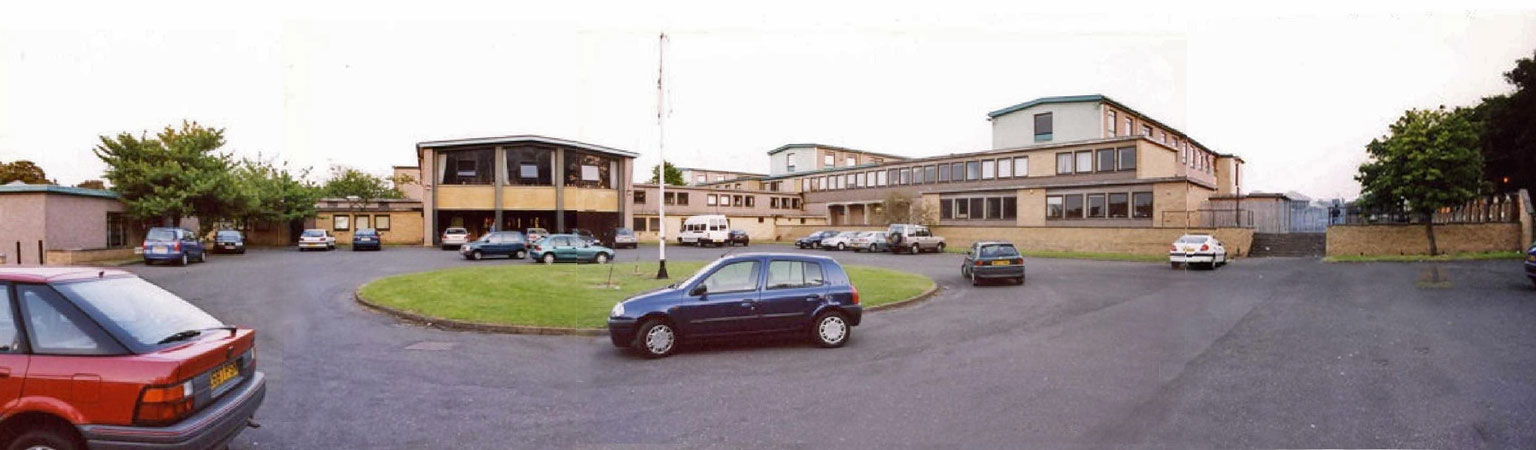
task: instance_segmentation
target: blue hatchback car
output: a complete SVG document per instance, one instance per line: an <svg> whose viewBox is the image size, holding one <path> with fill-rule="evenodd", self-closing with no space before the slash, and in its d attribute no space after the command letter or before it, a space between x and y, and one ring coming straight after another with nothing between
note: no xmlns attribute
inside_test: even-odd
<svg viewBox="0 0 1536 450"><path fill-rule="evenodd" d="M202 262L206 260L205 248L203 244L192 231L180 228L164 227L156 227L149 230L144 241L142 251L145 264L147 265L159 262L171 262L180 265L186 265L190 262Z"/></svg>
<svg viewBox="0 0 1536 450"><path fill-rule="evenodd" d="M375 229L369 228L362 228L355 231L352 237L352 250L355 251L369 249L377 251L382 249L381 236L379 232Z"/></svg>
<svg viewBox="0 0 1536 450"><path fill-rule="evenodd" d="M526 240L523 233L514 231L500 231L487 234L476 240L461 246L459 250L464 259L479 260L487 256L506 256L512 259L523 259L527 256Z"/></svg>
<svg viewBox="0 0 1536 450"><path fill-rule="evenodd" d="M657 358L672 354L681 340L774 333L803 333L819 346L831 348L843 346L851 336L851 327L859 325L862 311L858 292L839 263L828 257L793 254L758 253L733 255L716 260L686 279L662 289L637 295L614 305L608 321L611 341L615 346L633 349L646 357Z"/></svg>
<svg viewBox="0 0 1536 450"><path fill-rule="evenodd" d="M1536 243L1534 243L1527 249L1527 254L1525 258L1524 265L1525 272L1528 278L1536 285Z"/></svg>

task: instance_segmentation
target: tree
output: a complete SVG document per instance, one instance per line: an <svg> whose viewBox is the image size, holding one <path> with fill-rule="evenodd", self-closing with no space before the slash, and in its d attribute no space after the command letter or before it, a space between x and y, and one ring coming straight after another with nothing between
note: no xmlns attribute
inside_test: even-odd
<svg viewBox="0 0 1536 450"><path fill-rule="evenodd" d="M249 200L238 217L247 224L259 221L285 223L314 216L316 212L316 202L320 197L320 189L311 182L305 181L309 172L308 168L290 171L285 161L281 165L259 158L242 160L235 171L235 178Z"/></svg>
<svg viewBox="0 0 1536 450"><path fill-rule="evenodd" d="M338 165L332 165L330 177L320 188L322 196L329 198L346 198L355 210L371 200L382 199L396 199L403 198L403 194L394 186L401 181L401 177L391 177L387 179L354 168ZM409 175L403 178L410 179Z"/></svg>
<svg viewBox="0 0 1536 450"><path fill-rule="evenodd" d="M91 189L104 190L107 188L103 180L96 179L92 179L81 182L74 187Z"/></svg>
<svg viewBox="0 0 1536 450"><path fill-rule="evenodd" d="M195 122L184 121L180 128L166 127L152 140L143 135L137 137L125 132L112 137L102 136L94 152L108 167L105 177L126 204L129 216L139 220L160 219L165 226L178 226L182 217L197 216L206 228L221 220L233 218L242 206L241 191L231 176L231 157L218 151L224 145L224 129L203 127Z"/></svg>
<svg viewBox="0 0 1536 450"><path fill-rule="evenodd" d="M665 169L666 173L665 178L667 185L676 186L684 186L686 183L682 171L669 162L664 162ZM653 166L652 175L648 182L652 184L658 183L658 178L662 165Z"/></svg>
<svg viewBox="0 0 1536 450"><path fill-rule="evenodd" d="M1531 57L1517 60L1513 69L1504 74L1505 80L1516 87L1515 93L1485 98L1474 110L1476 119L1483 123L1484 128L1481 137L1481 147L1485 163L1485 173L1487 180L1502 191L1521 189L1536 190L1536 53Z"/></svg>
<svg viewBox="0 0 1536 450"><path fill-rule="evenodd" d="M1432 218L1436 210L1465 203L1478 195L1482 187L1482 156L1479 150L1479 129L1472 117L1474 112L1466 109L1447 111L1443 106L1436 110L1410 110L1393 124L1388 135L1373 140L1365 147L1370 158L1360 166L1356 179L1362 186L1362 203L1369 207L1400 209L1421 217L1425 225L1431 256L1438 253Z"/></svg>
<svg viewBox="0 0 1536 450"><path fill-rule="evenodd" d="M47 178L45 172L41 168L31 161L25 160L19 160L9 163L0 163L0 184L6 184L16 181L20 181L27 184L52 184Z"/></svg>
<svg viewBox="0 0 1536 450"><path fill-rule="evenodd" d="M936 222L937 214L924 203L906 194L896 191L891 191L886 194L881 205L880 216L887 224L911 224L932 225Z"/></svg>

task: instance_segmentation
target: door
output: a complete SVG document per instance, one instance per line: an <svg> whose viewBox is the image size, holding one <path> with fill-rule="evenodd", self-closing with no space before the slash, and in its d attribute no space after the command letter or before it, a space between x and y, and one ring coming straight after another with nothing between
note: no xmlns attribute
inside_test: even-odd
<svg viewBox="0 0 1536 450"><path fill-rule="evenodd" d="M576 260L579 258L577 246L581 239L571 236L561 236L554 238L553 248L557 259L569 261Z"/></svg>
<svg viewBox="0 0 1536 450"><path fill-rule="evenodd" d="M786 330L803 328L810 325L811 316L824 301L827 289L825 284L821 264L817 262L788 260L771 260L767 267L766 279L759 302L758 311L765 330Z"/></svg>
<svg viewBox="0 0 1536 450"><path fill-rule="evenodd" d="M718 335L756 332L762 329L757 309L760 261L748 260L723 265L690 289L673 314L683 332L692 335ZM705 292L697 292L700 286L704 288Z"/></svg>
<svg viewBox="0 0 1536 450"><path fill-rule="evenodd" d="M23 341L16 319L16 310L11 294L11 285L0 282L0 416L4 416L13 402L21 394L22 382L28 369L29 357L23 349Z"/></svg>
<svg viewBox="0 0 1536 450"><path fill-rule="evenodd" d="M191 257L201 257L203 254L202 244L198 236L189 230L183 230L181 234L184 252Z"/></svg>
<svg viewBox="0 0 1536 450"><path fill-rule="evenodd" d="M497 255L506 254L506 250L504 246L504 235L501 233L493 233L486 238L486 244L482 246L482 253L489 255Z"/></svg>

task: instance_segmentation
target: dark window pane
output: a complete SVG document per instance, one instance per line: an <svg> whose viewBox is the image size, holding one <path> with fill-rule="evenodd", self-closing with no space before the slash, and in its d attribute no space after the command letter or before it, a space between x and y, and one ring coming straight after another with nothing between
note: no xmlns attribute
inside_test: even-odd
<svg viewBox="0 0 1536 450"><path fill-rule="evenodd" d="M1112 149L1103 149L1097 151L1098 167L1098 171L1113 171L1116 167L1116 151Z"/></svg>
<svg viewBox="0 0 1536 450"><path fill-rule="evenodd" d="M1034 134L1037 136L1049 135L1053 133L1052 114L1050 113L1042 113L1034 115Z"/></svg>
<svg viewBox="0 0 1536 450"><path fill-rule="evenodd" d="M1098 218L1105 217L1106 208L1105 207L1105 194L1089 194L1087 197L1087 217L1094 218Z"/></svg>
<svg viewBox="0 0 1536 450"><path fill-rule="evenodd" d="M946 182L950 181L950 172L948 164L938 166L937 177L937 182Z"/></svg>
<svg viewBox="0 0 1536 450"><path fill-rule="evenodd" d="M551 166L553 151L547 148L533 147L511 147L506 149L508 185L552 185Z"/></svg>
<svg viewBox="0 0 1536 450"><path fill-rule="evenodd" d="M1119 170L1132 170L1136 169L1137 159L1136 148L1122 148L1118 149L1119 157Z"/></svg>
<svg viewBox="0 0 1536 450"><path fill-rule="evenodd" d="M442 152L438 158L440 165L438 176L439 184L452 185L481 184L489 185L493 183L495 178L493 167L495 157L493 149L478 149L474 150L458 150Z"/></svg>
<svg viewBox="0 0 1536 450"><path fill-rule="evenodd" d="M965 178L964 163L951 163L951 180L956 182L963 181Z"/></svg>
<svg viewBox="0 0 1536 450"><path fill-rule="evenodd" d="M632 228L636 231L646 231L646 218L634 218Z"/></svg>
<svg viewBox="0 0 1536 450"><path fill-rule="evenodd" d="M971 198L969 201L970 214L971 218L979 219L983 217L984 211L984 198Z"/></svg>
<svg viewBox="0 0 1536 450"><path fill-rule="evenodd" d="M565 155L566 163L564 184L568 187L595 188L607 189L612 188L612 182L611 171L616 162L613 158L592 154L567 150Z"/></svg>
<svg viewBox="0 0 1536 450"><path fill-rule="evenodd" d="M1128 217L1129 208L1128 199L1128 194L1122 193L1113 193L1108 195L1108 216L1111 218L1124 218Z"/></svg>
<svg viewBox="0 0 1536 450"><path fill-rule="evenodd" d="M1057 157L1056 174L1061 175L1069 174L1073 173L1073 157L1072 153L1058 153Z"/></svg>
<svg viewBox="0 0 1536 450"><path fill-rule="evenodd" d="M1066 218L1076 219L1083 218L1083 196L1080 194L1070 195L1064 196L1065 202L1065 214Z"/></svg>
<svg viewBox="0 0 1536 450"><path fill-rule="evenodd" d="M1016 197L1003 197L1001 200L1003 208L1002 217L1004 219L1016 219L1017 215L1017 202Z"/></svg>
<svg viewBox="0 0 1536 450"><path fill-rule="evenodd" d="M936 176L938 171L936 166L930 165L924 168L925 175L924 179L929 183L933 183L937 180Z"/></svg>
<svg viewBox="0 0 1536 450"><path fill-rule="evenodd" d="M1133 213L1135 218L1152 218L1153 214L1153 193L1143 192L1141 193L1134 193L1132 197L1133 207Z"/></svg>
<svg viewBox="0 0 1536 450"><path fill-rule="evenodd" d="M998 197L991 197L986 199L987 206L986 217L988 219L1002 219L1002 198Z"/></svg>
<svg viewBox="0 0 1536 450"><path fill-rule="evenodd" d="M953 219L953 200L949 199L944 199L940 201L941 219Z"/></svg>
<svg viewBox="0 0 1536 450"><path fill-rule="evenodd" d="M969 202L965 199L955 199L955 204L956 214L955 218L961 219L968 218L970 213Z"/></svg>
<svg viewBox="0 0 1536 450"><path fill-rule="evenodd" d="M905 185L912 184L912 170L908 168L900 169L900 184Z"/></svg>

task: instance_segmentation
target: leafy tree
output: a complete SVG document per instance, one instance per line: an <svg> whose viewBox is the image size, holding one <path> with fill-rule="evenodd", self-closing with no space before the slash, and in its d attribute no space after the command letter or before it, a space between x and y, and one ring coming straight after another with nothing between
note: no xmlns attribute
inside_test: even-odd
<svg viewBox="0 0 1536 450"><path fill-rule="evenodd" d="M1443 106L1436 110L1410 110L1391 126L1388 135L1371 141L1365 148L1370 158L1360 166L1356 178L1362 185L1362 203L1369 207L1401 209L1421 217L1425 226L1431 255L1438 254L1432 215L1437 209L1458 205L1475 198L1482 186L1482 156L1479 150L1479 128L1474 121L1472 111L1463 109L1448 112Z"/></svg>
<svg viewBox="0 0 1536 450"><path fill-rule="evenodd" d="M231 157L218 151L224 145L224 129L204 127L195 122L184 121L180 128L166 127L152 139L143 136L137 137L125 132L112 137L102 136L94 151L97 157L109 166L104 176L126 203L129 216L138 219L159 219L167 226L177 226L183 217L197 216L206 228L238 214L242 208L241 191L231 176Z"/></svg>
<svg viewBox="0 0 1536 450"><path fill-rule="evenodd" d="M892 191L887 193L883 200L879 214L886 224L911 224L932 225L936 224L937 214L923 202L908 195L897 191Z"/></svg>
<svg viewBox="0 0 1536 450"><path fill-rule="evenodd" d="M1530 189L1536 191L1536 53L1531 57L1519 59L1512 70L1504 74L1504 78L1516 87L1515 93L1485 98L1474 110L1476 118L1483 122L1484 128L1481 138L1481 146L1486 164L1485 171L1487 180L1500 190Z"/></svg>
<svg viewBox="0 0 1536 450"><path fill-rule="evenodd" d="M348 199L353 208L359 208L370 200L383 199L396 199L403 198L403 194L395 187L396 183L410 178L409 176L384 178L353 168L334 164L331 169L330 177L320 188L322 196L329 198L343 198Z"/></svg>
<svg viewBox="0 0 1536 450"><path fill-rule="evenodd" d="M684 186L686 183L681 170L669 162L664 161L665 171L665 181L667 185L676 186ZM657 184L662 165L653 166L652 176L647 183Z"/></svg>
<svg viewBox="0 0 1536 450"><path fill-rule="evenodd" d="M309 172L308 168L292 171L288 167L286 162L281 165L259 158L242 160L235 170L235 177L248 202L244 204L238 217L247 224L258 221L285 223L314 216L316 212L315 205L321 194L319 187L306 180Z"/></svg>
<svg viewBox="0 0 1536 450"><path fill-rule="evenodd" d="M106 186L103 180L96 179L92 179L81 182L74 187L92 189L105 190Z"/></svg>
<svg viewBox="0 0 1536 450"><path fill-rule="evenodd" d="M0 184L6 184L15 181L20 181L27 184L51 184L42 168L41 168L31 161L25 160L20 160L9 163L0 163Z"/></svg>

